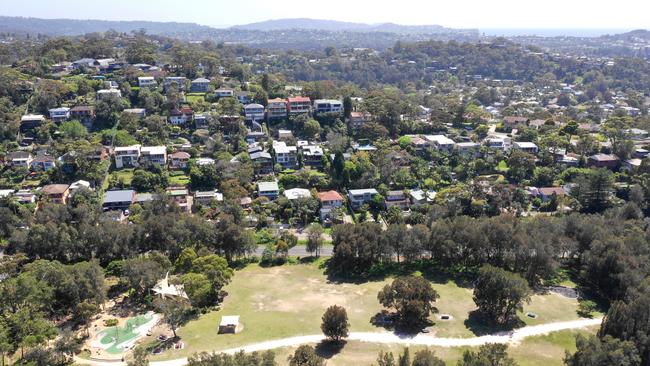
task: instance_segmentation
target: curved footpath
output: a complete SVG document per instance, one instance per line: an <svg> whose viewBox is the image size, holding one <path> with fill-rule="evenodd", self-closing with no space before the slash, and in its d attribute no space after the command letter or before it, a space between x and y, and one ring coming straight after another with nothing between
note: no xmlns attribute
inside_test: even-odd
<svg viewBox="0 0 650 366"><path fill-rule="evenodd" d="M527 337L543 335L553 332L578 329L601 324L603 318L595 318L545 324L520 328L513 331L501 332L484 336L469 338L440 338L427 334L421 333L414 336L399 335L387 332L356 332L350 333L346 340L374 343L387 344L419 345L444 347L478 346L490 343L501 343L516 344ZM233 354L242 350L246 352L262 351L311 343L318 343L325 338L321 335L308 335L269 341L228 349L214 351L221 353ZM102 366L123 366L127 363L117 362L107 362L93 361L76 358L76 363L81 365ZM182 366L187 364L187 358L166 361L151 362L149 366Z"/></svg>

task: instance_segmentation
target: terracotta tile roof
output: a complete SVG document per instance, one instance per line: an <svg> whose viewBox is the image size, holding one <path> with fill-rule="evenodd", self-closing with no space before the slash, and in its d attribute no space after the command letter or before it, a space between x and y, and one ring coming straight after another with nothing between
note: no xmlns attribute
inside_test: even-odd
<svg viewBox="0 0 650 366"><path fill-rule="evenodd" d="M332 190L331 191L321 192L317 193L320 201L343 201L343 197L336 191Z"/></svg>

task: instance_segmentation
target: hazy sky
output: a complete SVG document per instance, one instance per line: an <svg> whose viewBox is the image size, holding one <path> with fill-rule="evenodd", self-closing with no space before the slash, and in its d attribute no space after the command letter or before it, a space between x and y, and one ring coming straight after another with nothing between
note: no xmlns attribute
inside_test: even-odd
<svg viewBox="0 0 650 366"><path fill-rule="evenodd" d="M0 15L85 19L171 21L192 22L215 26L242 24L271 19L303 17L370 23L389 22L404 24L437 24L450 27L496 28L650 28L650 1L646 0L446 0L328 0L321 1L305 0L110 0L106 1L88 0L0 0Z"/></svg>

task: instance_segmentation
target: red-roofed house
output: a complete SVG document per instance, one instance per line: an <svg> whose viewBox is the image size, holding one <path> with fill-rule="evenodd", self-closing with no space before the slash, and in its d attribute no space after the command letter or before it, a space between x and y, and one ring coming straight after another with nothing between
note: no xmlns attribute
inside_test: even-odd
<svg viewBox="0 0 650 366"><path fill-rule="evenodd" d="M289 97L287 100L287 107L289 114L296 114L309 113L311 110L311 101L309 97Z"/></svg>
<svg viewBox="0 0 650 366"><path fill-rule="evenodd" d="M331 214L334 209L337 209L342 207L344 203L344 198L337 191L331 190L332 191L320 192L318 194L318 198L320 201L322 206L320 212L321 221L325 221L331 217Z"/></svg>

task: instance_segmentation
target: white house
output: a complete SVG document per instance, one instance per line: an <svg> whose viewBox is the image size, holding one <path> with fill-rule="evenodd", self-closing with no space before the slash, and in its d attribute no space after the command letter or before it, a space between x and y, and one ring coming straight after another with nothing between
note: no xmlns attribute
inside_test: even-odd
<svg viewBox="0 0 650 366"><path fill-rule="evenodd" d="M455 145L455 142L443 135L425 135L424 138L427 142L427 145L439 151L450 153L453 149Z"/></svg>
<svg viewBox="0 0 650 366"><path fill-rule="evenodd" d="M121 91L118 89L101 89L103 90L98 90L96 93L96 99L99 100L106 100L116 98L118 99L122 97Z"/></svg>
<svg viewBox="0 0 650 366"><path fill-rule="evenodd" d="M141 88L155 88L157 87L157 83L154 77L150 76L146 76L144 77L138 77L138 86Z"/></svg>
<svg viewBox="0 0 650 366"><path fill-rule="evenodd" d="M141 155L141 145L131 145L133 146L117 147L114 150L115 162L116 168L120 169L122 168L137 167L139 164L139 159Z"/></svg>
<svg viewBox="0 0 650 366"><path fill-rule="evenodd" d="M215 91L215 95L217 98L228 97L233 97L234 95L234 91L231 89L218 89L216 90Z"/></svg>
<svg viewBox="0 0 650 366"><path fill-rule="evenodd" d="M352 208L359 209L363 205L371 201L379 192L375 189L355 189L349 190L348 195Z"/></svg>
<svg viewBox="0 0 650 366"><path fill-rule="evenodd" d="M285 142L281 141L273 141L273 149L275 153L276 159L275 163L281 165L287 169L295 168L297 165L297 146L287 146Z"/></svg>
<svg viewBox="0 0 650 366"><path fill-rule="evenodd" d="M338 100L334 100L320 99L314 101L314 109L316 113L343 113L343 103Z"/></svg>
<svg viewBox="0 0 650 366"><path fill-rule="evenodd" d="M244 112L246 121L263 121L265 118L265 113L264 108L261 104L257 104L253 103L255 104L249 104L245 106L244 107Z"/></svg>
<svg viewBox="0 0 650 366"><path fill-rule="evenodd" d="M167 151L165 146L149 146L145 147L142 147L140 151L142 161L147 162L158 165L163 166L167 164Z"/></svg>
<svg viewBox="0 0 650 366"><path fill-rule="evenodd" d="M538 150L538 146L535 144L531 142L514 142L513 144L513 148L527 153L533 154L537 154Z"/></svg>
<svg viewBox="0 0 650 366"><path fill-rule="evenodd" d="M290 200L293 200L301 198L309 198L311 197L311 193L309 189L299 188L292 188L294 189L289 189L284 191L283 193L286 198Z"/></svg>
<svg viewBox="0 0 650 366"><path fill-rule="evenodd" d="M57 108L51 109L49 111L50 119L55 122L58 123L67 121L70 117L70 108L64 107L59 107L61 108Z"/></svg>

